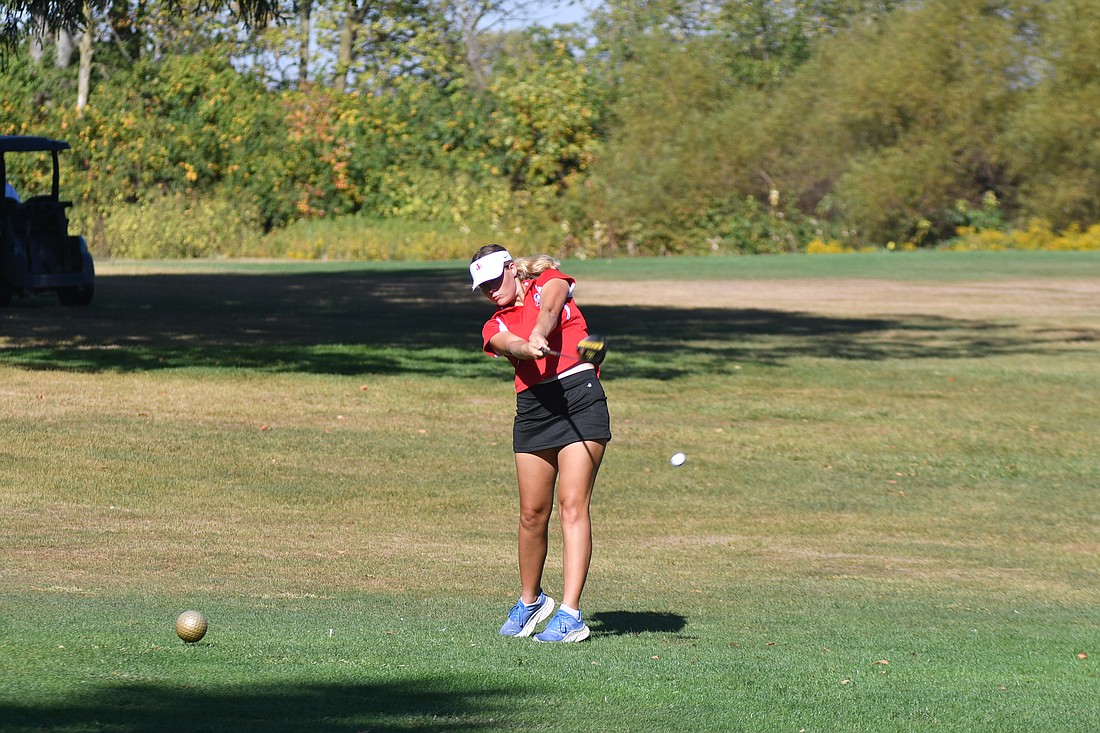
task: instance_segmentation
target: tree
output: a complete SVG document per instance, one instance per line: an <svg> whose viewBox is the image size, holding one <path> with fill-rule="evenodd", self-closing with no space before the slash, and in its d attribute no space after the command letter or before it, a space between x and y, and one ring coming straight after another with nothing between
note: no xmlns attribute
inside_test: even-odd
<svg viewBox="0 0 1100 733"><path fill-rule="evenodd" d="M720 42L728 69L742 83L764 85L777 82L809 58L812 44L817 40L858 25L876 22L905 0L647 0L608 0L603 10L596 12L596 34L614 66L638 60L644 38L665 37L672 43L689 43L694 39L708 38Z"/></svg>
<svg viewBox="0 0 1100 733"><path fill-rule="evenodd" d="M736 2L718 2L708 26L729 42L734 73L744 82L761 86L773 84L787 76L790 72L810 59L812 46L816 41L856 26L875 24L903 0L743 0Z"/></svg>
<svg viewBox="0 0 1100 733"><path fill-rule="evenodd" d="M38 0L0 0L0 39L10 46L24 37L37 31L52 29L63 29L73 32L84 29L89 22L89 14L85 10L85 5L90 6L90 16L103 16L115 4L114 0ZM283 17L286 13L285 0L167 0L179 12L210 12L226 9L233 13L243 23L250 25L260 25L271 19Z"/></svg>
<svg viewBox="0 0 1100 733"><path fill-rule="evenodd" d="M319 8L315 14L318 44L329 50L334 58L334 66L330 76L333 87L339 92L357 88L378 89L385 86L387 77L399 76L416 63L420 52L413 40L423 35L433 22L429 0L338 0Z"/></svg>
<svg viewBox="0 0 1100 733"><path fill-rule="evenodd" d="M1059 228L1076 225L1085 228L1100 219L1100 104L1100 10L1092 0L1055 0L1041 5L1027 28L1028 54L1021 70L1027 85L1026 99L1009 118L1004 144L1010 172L1021 181L1018 192L1021 218L1042 218Z"/></svg>
<svg viewBox="0 0 1100 733"><path fill-rule="evenodd" d="M642 251L653 252L682 248L684 231L704 213L715 198L723 194L714 168L728 159L730 150L716 151L704 131L710 128L706 120L729 101L730 90L722 63L715 58L722 45L714 38L700 37L677 42L662 31L631 42L632 61L623 65L612 112L616 117L605 149L595 162L594 179L593 216L609 229L610 241L624 240L628 248L640 247Z"/></svg>
<svg viewBox="0 0 1100 733"><path fill-rule="evenodd" d="M1012 202L1017 184L1008 169L1003 135L1007 118L1028 91L1023 72L1028 51L1020 28L1027 22L1027 4L1006 0L930 0L892 13L878 31L858 32L818 48L813 60L776 97L767 121L776 141L772 153L773 173L786 189L801 198L804 210L841 219L861 242L910 241L927 243L954 233L960 200L978 207L989 190L1002 202Z"/></svg>
<svg viewBox="0 0 1100 733"><path fill-rule="evenodd" d="M599 55L608 60L605 74L615 90L607 146L593 168L598 216L615 232L619 232L647 252L699 246L706 230L732 232L739 220L764 212L762 223L745 236L737 235L737 246L756 249L791 248L790 237L769 241L768 227L790 228L779 208L787 202L785 184L767 156L770 141L785 134L766 125L767 111L787 83L811 58L817 44L848 29L868 25L898 2L863 0L805 2L800 0L699 1L665 0L610 0L596 22Z"/></svg>
<svg viewBox="0 0 1100 733"><path fill-rule="evenodd" d="M514 37L513 46L497 58L488 90L493 107L487 127L491 132L487 145L500 154L500 169L515 190L552 198L574 183L592 165L598 145L602 113L601 95L591 71L575 57L581 38L533 28Z"/></svg>

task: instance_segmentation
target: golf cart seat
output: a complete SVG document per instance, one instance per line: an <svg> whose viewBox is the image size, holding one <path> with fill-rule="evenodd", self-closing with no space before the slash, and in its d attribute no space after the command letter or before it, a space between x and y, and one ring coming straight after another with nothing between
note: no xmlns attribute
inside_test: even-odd
<svg viewBox="0 0 1100 733"><path fill-rule="evenodd" d="M78 272L82 265L77 238L68 235L68 221L64 210L72 203L58 200L48 196L39 196L26 199L21 206L27 232L25 243L32 272L43 274Z"/></svg>

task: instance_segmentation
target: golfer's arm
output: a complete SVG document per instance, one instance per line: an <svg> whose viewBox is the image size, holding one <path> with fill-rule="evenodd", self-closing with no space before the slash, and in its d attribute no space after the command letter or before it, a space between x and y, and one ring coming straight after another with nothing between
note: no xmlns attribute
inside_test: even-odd
<svg viewBox="0 0 1100 733"><path fill-rule="evenodd" d="M523 360L528 360L541 357L541 353L535 352L529 345L528 341L510 332L499 332L489 340L488 344L495 353L504 356L509 356Z"/></svg>
<svg viewBox="0 0 1100 733"><path fill-rule="evenodd" d="M567 281L563 279L555 279L546 283L541 290L540 312L532 332L542 334L545 338L559 326L561 313L569 293L569 286Z"/></svg>

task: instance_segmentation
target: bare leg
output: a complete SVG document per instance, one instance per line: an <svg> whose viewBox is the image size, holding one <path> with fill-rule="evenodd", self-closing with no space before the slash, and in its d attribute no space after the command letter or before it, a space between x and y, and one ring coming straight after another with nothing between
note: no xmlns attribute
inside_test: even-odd
<svg viewBox="0 0 1100 733"><path fill-rule="evenodd" d="M520 509L518 541L519 569L523 601L528 604L534 603L540 591L548 544L548 526L552 510L555 480L557 476L557 449L531 453L515 453L519 490Z"/></svg>
<svg viewBox="0 0 1100 733"><path fill-rule="evenodd" d="M563 538L563 605L576 609L580 609L580 597L586 581L592 554L592 543L590 505L595 480L605 451L606 441L586 441L563 447L558 453L558 499Z"/></svg>

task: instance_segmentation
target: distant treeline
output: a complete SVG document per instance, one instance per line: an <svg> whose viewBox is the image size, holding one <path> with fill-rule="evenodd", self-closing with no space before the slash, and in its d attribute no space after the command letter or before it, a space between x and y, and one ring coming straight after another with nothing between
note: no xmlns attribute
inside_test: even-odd
<svg viewBox="0 0 1100 733"><path fill-rule="evenodd" d="M281 24L244 28L230 15L180 11L162 0L100 4L86 34L46 33L7 50L0 71L0 133L66 138L75 150L64 158L63 189L77 204L72 217L99 254L140 257L273 254L309 257L455 257L489 238L566 255L831 251L876 247L983 246L1039 241L1020 232L1045 232L1051 240L1099 244L1100 182L1100 16L1094 0L758 0L686 3L676 0L608 0L583 27L495 25L489 19L521 15L523 1L350 0L297 3ZM43 183L12 157L10 176L20 188Z"/></svg>

